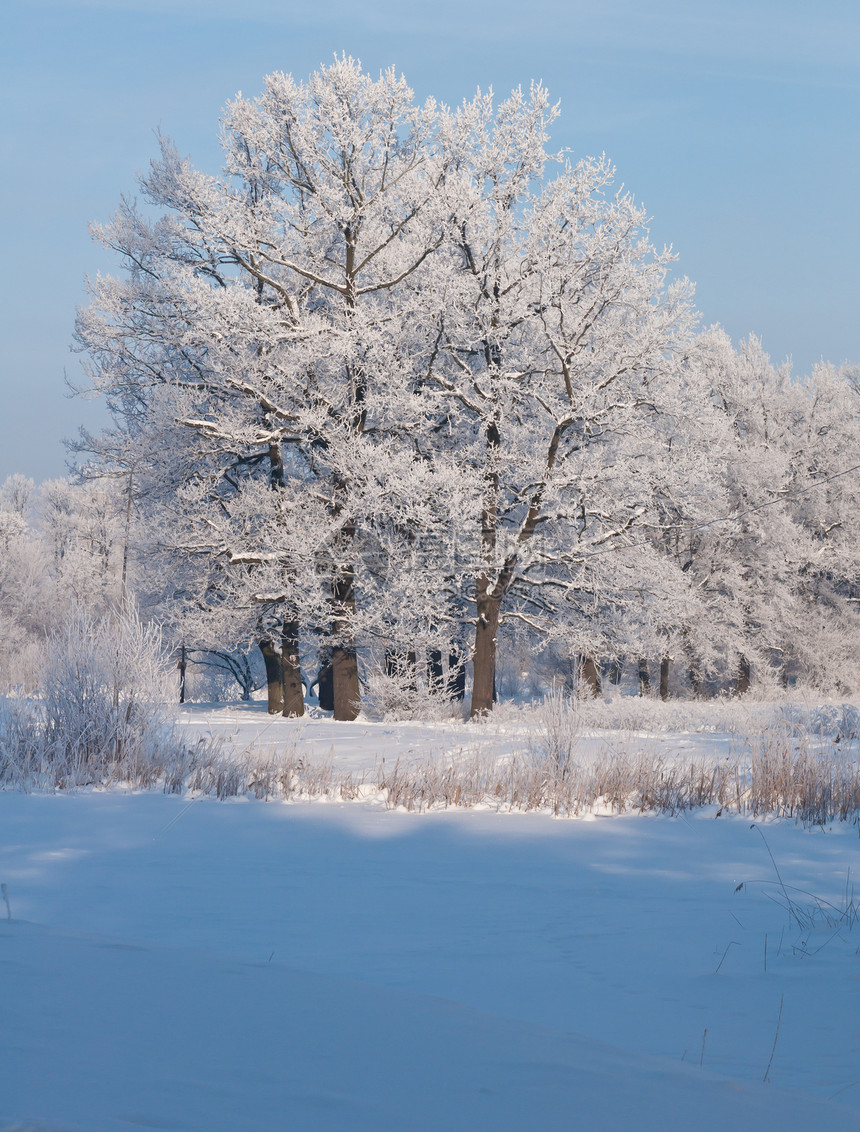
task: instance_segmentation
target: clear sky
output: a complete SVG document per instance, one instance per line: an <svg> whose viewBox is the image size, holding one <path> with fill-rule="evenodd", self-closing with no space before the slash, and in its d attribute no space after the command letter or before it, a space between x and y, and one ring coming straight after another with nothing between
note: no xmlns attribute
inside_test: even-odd
<svg viewBox="0 0 860 1132"><path fill-rule="evenodd" d="M26 0L4 5L0 49L3 257L0 479L17 470L39 479L64 473L63 437L104 420L103 410L78 398L66 400L65 376L79 378L79 358L70 352L75 307L84 301L84 275L114 267L88 237L89 220L106 220L155 151L154 131L160 127L202 168L213 170L220 164L216 136L220 108L237 92L257 94L264 74L280 69L303 77L344 50L372 71L395 64L422 99L431 94L451 104L490 85L499 93L541 78L563 107L550 144L580 154L607 152L623 182L650 211L654 240L675 246L680 271L694 279L705 322L720 322L736 339L754 331L775 360L790 356L801 373L819 359L860 361L860 143L860 5L850 0L658 0L375 0L359 3L331 0Z"/></svg>

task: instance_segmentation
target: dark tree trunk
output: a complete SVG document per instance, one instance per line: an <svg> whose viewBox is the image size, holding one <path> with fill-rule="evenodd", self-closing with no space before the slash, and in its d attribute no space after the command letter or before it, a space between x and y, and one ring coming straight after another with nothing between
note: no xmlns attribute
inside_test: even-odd
<svg viewBox="0 0 860 1132"><path fill-rule="evenodd" d="M620 684L623 671L623 662L620 660L614 660L609 662L607 669L607 678L612 685L617 686Z"/></svg>
<svg viewBox="0 0 860 1132"><path fill-rule="evenodd" d="M180 704L184 704L186 696L186 670L187 666L186 653L186 647L184 643L181 646L179 663L180 683L180 691L179 700Z"/></svg>
<svg viewBox="0 0 860 1132"><path fill-rule="evenodd" d="M428 684L432 692L439 694L444 693L447 698L452 701L463 701L465 697L466 677L466 660L459 652L449 652L447 678L443 668L443 655L441 650L429 650L428 655L427 670Z"/></svg>
<svg viewBox="0 0 860 1132"><path fill-rule="evenodd" d="M473 682L470 718L490 713L496 698L495 674L501 603L505 590L500 576L494 588L490 576L497 543L499 479L497 465L497 457L501 442L498 418L494 417L487 422L485 435L487 460L484 472L485 483L481 522L482 526L481 536L482 554L486 569L476 580L475 591L477 616L473 654ZM484 346L488 368L499 368L500 358L497 346L485 341Z"/></svg>
<svg viewBox="0 0 860 1132"><path fill-rule="evenodd" d="M638 662L639 695L644 696L648 695L650 691L650 674L648 660L645 658L640 658Z"/></svg>
<svg viewBox="0 0 860 1132"><path fill-rule="evenodd" d="M352 566L343 566L334 582L333 593L336 615L333 625L333 636L337 642L332 648L332 673L333 677L334 719L340 721L351 721L357 718L360 711L360 690L356 649L352 635L352 616L355 611L354 571Z"/></svg>
<svg viewBox="0 0 860 1132"><path fill-rule="evenodd" d="M740 656L736 684L736 693L739 695L744 695L750 690L751 682L751 664L747 657Z"/></svg>
<svg viewBox="0 0 860 1132"><path fill-rule="evenodd" d="M267 682L268 713L273 714L284 712L284 675L281 651L277 649L273 640L266 638L259 643L264 658ZM280 442L274 440L269 446L270 487L274 491L282 490L285 484L283 459ZM257 292L257 302L261 301L262 287Z"/></svg>
<svg viewBox="0 0 860 1132"><path fill-rule="evenodd" d="M589 656L585 656L581 658L580 667L580 678L586 685L589 689L592 698L597 698L602 694L602 690L599 670L593 658Z"/></svg>
<svg viewBox="0 0 860 1132"><path fill-rule="evenodd" d="M319 706L323 711L334 711L334 706L333 680L331 655L328 650L323 650L320 659L320 666L316 682L318 691Z"/></svg>
<svg viewBox="0 0 860 1132"><path fill-rule="evenodd" d="M660 699L665 702L669 697L670 658L667 655L660 659L660 678L659 691Z"/></svg>
<svg viewBox="0 0 860 1132"><path fill-rule="evenodd" d="M447 684L447 692L450 699L463 702L465 698L466 682L466 659L461 653L453 652L449 654L449 664Z"/></svg>
<svg viewBox="0 0 860 1132"><path fill-rule="evenodd" d="M231 666L234 675L242 690L241 698L243 702L249 702L251 699L251 693L253 686L253 679L248 658L243 655L236 660L235 666Z"/></svg>
<svg viewBox="0 0 860 1132"><path fill-rule="evenodd" d="M336 721L354 721L360 712L360 692L356 651L352 645L332 647L333 712Z"/></svg>
<svg viewBox="0 0 860 1132"><path fill-rule="evenodd" d="M701 697L701 677L698 668L692 663L688 670L688 677L690 688L695 698Z"/></svg>
<svg viewBox="0 0 860 1132"><path fill-rule="evenodd" d="M441 650L431 649L427 655L427 674L428 686L432 694L437 694L441 692L445 686L442 655Z"/></svg>
<svg viewBox="0 0 860 1132"><path fill-rule="evenodd" d="M473 659L473 684L470 716L473 717L490 712L495 698L495 672L497 648L497 638L500 614L500 600L485 596L478 596L475 644Z"/></svg>
<svg viewBox="0 0 860 1132"><path fill-rule="evenodd" d="M409 650L405 655L392 649L385 649L385 662L386 674L390 677L402 681L404 688L413 692L417 691L417 658L414 650Z"/></svg>
<svg viewBox="0 0 860 1132"><path fill-rule="evenodd" d="M282 693L283 715L289 717L299 717L304 715L304 692L301 676L298 642L299 632L298 620L284 620L282 631L282 648L281 652L283 688Z"/></svg>
<svg viewBox="0 0 860 1132"><path fill-rule="evenodd" d="M283 682L281 657L270 638L265 638L260 641L259 646L264 659L267 681L268 711L271 715L281 713L283 709Z"/></svg>

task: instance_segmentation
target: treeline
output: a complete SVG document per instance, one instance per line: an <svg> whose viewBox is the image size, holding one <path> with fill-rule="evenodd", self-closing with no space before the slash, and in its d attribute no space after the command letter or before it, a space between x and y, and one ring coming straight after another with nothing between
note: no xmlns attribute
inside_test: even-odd
<svg viewBox="0 0 860 1132"><path fill-rule="evenodd" d="M128 539L121 506L113 483L80 485L61 479L50 480L37 487L31 479L17 473L0 485L0 693L16 687L30 693L40 684L45 658L45 642L83 608L94 618L107 616L122 603L123 565Z"/></svg>
<svg viewBox="0 0 860 1132"><path fill-rule="evenodd" d="M84 480L112 484L132 515L144 602L163 615L184 649L238 660L259 647L267 667L271 709L300 715L305 697L300 657L317 657L320 692L339 719L355 718L367 687L379 696L463 697L469 666L472 715L491 710L496 694L499 640L536 667L562 668L593 686L626 662L658 691L673 662L692 692L775 680L854 688L857 682L857 371L821 364L804 381L773 365L753 337L736 349L719 328L701 329L688 281L671 280L672 254L650 244L645 213L628 193L616 190L607 160L550 154L547 133L558 111L540 85L498 103L481 93L458 108L420 104L393 70L373 79L346 57L303 82L271 74L258 100L236 98L222 116L223 171L201 174L165 140L131 201L95 235L122 261L122 273L97 279L76 326L91 388L106 397L115 424L78 444Z"/></svg>

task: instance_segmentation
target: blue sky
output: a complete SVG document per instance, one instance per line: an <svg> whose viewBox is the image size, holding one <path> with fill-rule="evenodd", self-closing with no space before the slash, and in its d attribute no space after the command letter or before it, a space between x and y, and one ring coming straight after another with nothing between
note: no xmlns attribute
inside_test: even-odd
<svg viewBox="0 0 860 1132"><path fill-rule="evenodd" d="M819 359L860 361L860 207L860 11L855 0L747 0L590 0L496 0L437 0L433 3L247 0L241 5L218 0L29 0L5 9L0 49L3 251L0 479L17 470L39 479L64 473L63 437L105 420L100 406L67 397L64 376L80 377L79 358L69 351L75 307L84 300L83 277L114 265L88 237L87 222L106 219L155 151L154 131L160 127L202 168L218 167L217 124L222 105L237 92L257 94L264 73L282 69L303 77L344 50L373 72L392 64L404 72L417 94L456 103L480 86L502 92L541 78L563 107L551 144L585 153L607 152L623 182L650 210L654 240L675 246L681 271L694 279L705 322L721 322L735 339L755 331L775 360L790 356L801 373Z"/></svg>

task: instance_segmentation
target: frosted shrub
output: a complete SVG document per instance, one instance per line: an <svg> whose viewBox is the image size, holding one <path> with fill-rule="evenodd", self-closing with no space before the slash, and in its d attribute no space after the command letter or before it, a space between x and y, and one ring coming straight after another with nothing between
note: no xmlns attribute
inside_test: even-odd
<svg viewBox="0 0 860 1132"><path fill-rule="evenodd" d="M807 706L794 702L788 702L780 707L779 718L785 721L787 729L794 734L811 734L823 737L831 737L838 742L845 741L851 742L860 738L860 713L856 704L841 702L837 702Z"/></svg>
<svg viewBox="0 0 860 1132"><path fill-rule="evenodd" d="M370 666L365 674L363 694L363 708L371 719L391 721L400 720L420 720L424 722L442 721L461 716L462 706L459 701L451 701L443 692L436 692L424 683L417 680L414 673L407 672L389 673L378 663Z"/></svg>
<svg viewBox="0 0 860 1132"><path fill-rule="evenodd" d="M163 705L169 694L168 667L158 626L144 625L134 610L115 619L106 617L95 620L79 609L49 639L43 702L46 744L54 764L64 766L74 781L99 780L108 767L124 762L131 764L153 761L163 743L168 728Z"/></svg>
<svg viewBox="0 0 860 1132"><path fill-rule="evenodd" d="M0 715L0 784L24 787L66 787L123 781L146 787L159 781L179 788L187 770L204 752L185 750L167 715L166 702L171 695L171 670L158 627L144 624L135 611L96 620L78 608L48 640L42 695L5 703Z"/></svg>

